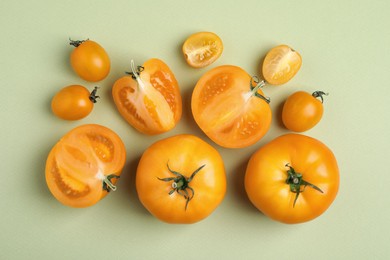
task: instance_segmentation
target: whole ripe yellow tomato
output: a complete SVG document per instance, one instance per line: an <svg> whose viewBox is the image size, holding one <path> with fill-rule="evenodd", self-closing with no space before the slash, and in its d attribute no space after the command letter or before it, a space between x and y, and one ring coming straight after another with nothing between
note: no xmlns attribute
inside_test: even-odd
<svg viewBox="0 0 390 260"><path fill-rule="evenodd" d="M334 200L337 194L339 186L339 172L337 162L331 150L321 142L313 138L298 134L286 134L275 139L262 147L252 155L248 164L245 177L245 188L250 200L254 205L258 209L267 216L275 220L285 223L302 223L313 219L325 212Z"/></svg>
<svg viewBox="0 0 390 260"><path fill-rule="evenodd" d="M124 145L119 136L109 129L103 126L94 124L78 126L62 137L60 141L53 147L48 156L46 163L46 168L45 172L48 188L56 199L63 204L72 207L87 207L95 204L108 194L112 190L116 189L115 184L120 175L125 162L126 154Z"/></svg>
<svg viewBox="0 0 390 260"><path fill-rule="evenodd" d="M264 82L257 82L246 72L240 67L229 65L224 65L212 69L205 73L198 81L193 91L191 107L194 118L196 122L203 132L212 140L219 145L228 148L239 148L246 147L255 143L261 139L267 132L270 126L272 117L269 101L264 95L260 88Z"/></svg>
<svg viewBox="0 0 390 260"><path fill-rule="evenodd" d="M178 135L158 141L152 145L143 153L138 166L136 174L136 187L139 198L141 202L150 213L162 221L169 223L195 223L205 218L211 214L223 200L226 192L226 176L223 161L217 150L196 136L190 135Z"/></svg>
<svg viewBox="0 0 390 260"><path fill-rule="evenodd" d="M173 73L170 69L162 60L156 59L150 59L141 66L135 67L132 60L132 69L131 76L126 76L122 77L116 81L112 89L112 93L115 104L119 112L128 123L140 132L145 134L152 135L163 133L168 131L175 127L180 119L182 112L182 101L178 83Z"/></svg>
<svg viewBox="0 0 390 260"><path fill-rule="evenodd" d="M89 115L93 109L94 104L99 96L96 95L97 91L97 87L90 93L86 87L79 85L70 85L60 90L53 98L51 104L52 112L58 117L62 119L69 120L79 120Z"/></svg>
<svg viewBox="0 0 390 260"><path fill-rule="evenodd" d="M70 59L71 66L78 76L87 81L91 82L95 82L103 80L109 74L111 65L109 56L103 47L96 42L90 40L80 41L75 41L71 40L69 44L75 46L71 54Z"/></svg>
<svg viewBox="0 0 390 260"><path fill-rule="evenodd" d="M302 91L298 91L289 96L285 102L283 106L282 115L282 121L286 128L292 131L299 132L303 132L308 130L314 127L321 120L323 113L323 95L328 95L321 91L316 91L312 94ZM318 98L319 96L320 100Z"/></svg>

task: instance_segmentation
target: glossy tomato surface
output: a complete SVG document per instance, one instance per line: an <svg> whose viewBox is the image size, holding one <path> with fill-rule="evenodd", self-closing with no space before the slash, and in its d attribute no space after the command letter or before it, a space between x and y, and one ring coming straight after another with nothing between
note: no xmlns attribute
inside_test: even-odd
<svg viewBox="0 0 390 260"><path fill-rule="evenodd" d="M240 148L249 146L257 142L266 134L269 129L272 117L271 109L261 89L254 88L254 82L252 77L240 67L229 65L223 65L210 70L201 77L193 90L191 107L194 118L198 125L209 138L219 145L228 148Z"/></svg>
<svg viewBox="0 0 390 260"><path fill-rule="evenodd" d="M159 141L150 146L143 154L138 165L136 176L136 188L140 200L147 210L154 216L162 221L170 223L195 223L207 217L214 211L224 198L226 191L226 178L224 166L222 159L217 150L196 136L190 135L177 135Z"/></svg>
<svg viewBox="0 0 390 260"><path fill-rule="evenodd" d="M214 33L210 32L199 32L194 34L193 34L187 38L182 47L182 51L185 59L188 64L192 67L197 68L202 68L207 66L211 64L217 60L221 55L223 51L223 43L220 37Z"/></svg>
<svg viewBox="0 0 390 260"><path fill-rule="evenodd" d="M60 141L53 147L48 156L45 169L46 182L50 191L56 199L65 205L72 207L87 207L93 205L103 198L112 190L116 189L115 184L120 175L125 162L126 154L125 147L119 136L109 129L103 126L94 124L89 124L76 127L62 137Z"/></svg>
<svg viewBox="0 0 390 260"><path fill-rule="evenodd" d="M252 155L248 164L245 177L245 188L250 200L254 205L258 209L267 216L275 220L285 223L302 223L313 219L319 216L327 210L334 200L337 194L339 186L339 172L337 162L335 156L329 148L319 141L310 137L298 134L286 134L275 139L262 147Z"/></svg>
<svg viewBox="0 0 390 260"><path fill-rule="evenodd" d="M110 71L111 64L110 59L107 53L103 47L96 42L89 40L84 41L71 41L71 45L75 46L71 54L70 59L71 65L76 74L86 81L93 82L97 82L102 80L107 77Z"/></svg>
<svg viewBox="0 0 390 260"><path fill-rule="evenodd" d="M70 85L60 90L53 98L51 104L51 108L53 113L58 117L62 119L69 120L79 120L89 115L93 109L97 97L94 93L90 93L86 87L79 85Z"/></svg>
<svg viewBox="0 0 390 260"><path fill-rule="evenodd" d="M290 47L286 45L280 45L273 48L267 53L262 66L262 73L264 78L269 84L274 85L280 85L286 83L294 77L299 70L302 64L302 59L300 54L296 51Z"/></svg>
<svg viewBox="0 0 390 260"><path fill-rule="evenodd" d="M173 73L170 69L162 60L156 59L150 59L141 66L137 68L132 64L132 76L124 76L116 81L112 89L112 93L115 104L122 117L131 125L140 132L145 134L152 135L163 133L168 131L174 128L180 119L182 112L182 101L178 83Z"/></svg>
<svg viewBox="0 0 390 260"><path fill-rule="evenodd" d="M286 100L283 106L282 115L282 121L286 128L292 131L299 132L303 132L308 130L312 128L319 123L323 115L323 109L322 96L321 100L317 99L318 95L326 94L323 92L317 91L312 94L302 91L297 91L289 96Z"/></svg>

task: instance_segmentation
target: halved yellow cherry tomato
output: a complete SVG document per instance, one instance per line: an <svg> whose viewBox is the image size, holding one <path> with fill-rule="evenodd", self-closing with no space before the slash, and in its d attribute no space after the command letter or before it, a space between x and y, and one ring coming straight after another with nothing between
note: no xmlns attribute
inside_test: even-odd
<svg viewBox="0 0 390 260"><path fill-rule="evenodd" d="M191 66L195 68L200 68L205 67L209 65L218 59L221 55L223 51L223 43L219 36L214 33L210 32L198 32L188 37L184 43L182 47L182 51L185 59L187 63Z"/></svg>
<svg viewBox="0 0 390 260"><path fill-rule="evenodd" d="M112 190L116 189L115 184L120 175L125 162L126 154L125 147L119 136L109 129L100 125L91 124L77 127L69 132L53 147L48 156L46 163L46 168L45 172L47 185L54 197L63 204L72 207L87 207L95 204L108 194Z"/></svg>
<svg viewBox="0 0 390 260"><path fill-rule="evenodd" d="M255 143L261 139L267 132L270 126L272 117L268 99L264 97L264 95L260 88L264 83L262 82L254 84L253 78L240 67L229 65L223 65L210 70L201 77L193 90L191 107L194 118L198 125L209 138L219 145L229 148L239 148L246 147Z"/></svg>
<svg viewBox="0 0 390 260"><path fill-rule="evenodd" d="M71 65L74 71L83 79L87 81L94 82L100 81L107 77L109 73L110 69L110 59L107 53L103 47L96 42L90 40L80 41L75 41L71 40L70 44L76 47L72 52L70 58Z"/></svg>
<svg viewBox="0 0 390 260"><path fill-rule="evenodd" d="M151 145L143 154L139 162L136 175L136 188L140 201L151 214L162 221L170 223L177 223L186 224L198 222L211 214L218 206L222 201L226 192L226 176L222 158L216 149L201 139L195 136L182 134L163 139Z"/></svg>
<svg viewBox="0 0 390 260"><path fill-rule="evenodd" d="M97 87L90 93L84 86L78 85L70 85L60 90L53 98L51 104L52 112L58 117L62 119L69 120L78 120L83 118L89 115L93 109L95 101L99 96L96 95L97 91Z"/></svg>
<svg viewBox="0 0 390 260"><path fill-rule="evenodd" d="M283 84L287 82L294 77L299 70L302 63L302 59L299 53L290 47L286 45L280 45L273 48L267 53L262 66L262 73L264 78L269 84L274 85L279 85Z"/></svg>
<svg viewBox="0 0 390 260"><path fill-rule="evenodd" d="M323 103L322 105L323 98L322 96L327 94L321 91L316 91L312 94L302 91L298 91L289 96L285 102L283 106L282 115L282 121L286 128L292 131L299 132L303 132L308 130L312 128L321 120L323 113ZM318 98L319 96L320 100Z"/></svg>
<svg viewBox="0 0 390 260"><path fill-rule="evenodd" d="M116 81L112 89L112 93L114 101L119 112L126 121L141 133L152 135L166 132L174 128L177 123L180 119L182 112L182 105L181 96L178 83L173 73L167 65L162 61L158 59L150 59L141 66L136 69L132 61L132 76L124 76Z"/></svg>

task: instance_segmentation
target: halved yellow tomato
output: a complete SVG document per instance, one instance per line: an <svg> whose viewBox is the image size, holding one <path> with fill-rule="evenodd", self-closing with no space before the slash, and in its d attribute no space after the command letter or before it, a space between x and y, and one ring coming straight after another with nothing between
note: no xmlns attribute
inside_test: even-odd
<svg viewBox="0 0 390 260"><path fill-rule="evenodd" d="M120 175L125 162L126 153L124 145L118 135L111 130L101 125L89 124L91 125L83 125L75 128L68 133L52 148L47 159L46 166L46 181L49 189L55 198L65 205L73 207L87 207L95 204L108 194L112 190L116 189L115 184Z"/></svg>
<svg viewBox="0 0 390 260"><path fill-rule="evenodd" d="M219 36L214 33L210 32L199 32L194 34L193 34L187 38L182 47L182 51L184 55L185 60L191 67L198 68L206 67L218 59L221 55L223 51L223 43Z"/></svg>
<svg viewBox="0 0 390 260"><path fill-rule="evenodd" d="M272 117L268 99L264 97L264 95L260 88L264 82L254 84L253 78L240 67L229 65L224 65L215 68L204 74L197 83L193 91L191 108L195 120L198 125L209 138L219 145L229 148L239 148L246 147L253 144L262 138L269 129Z"/></svg>
<svg viewBox="0 0 390 260"><path fill-rule="evenodd" d="M177 123L180 119L182 112L182 101L178 83L173 73L167 65L162 61L158 59L150 59L141 66L135 67L133 61L131 76L124 76L116 81L112 89L112 93L114 101L119 112L126 121L141 133L152 135L166 132L174 128Z"/></svg>
<svg viewBox="0 0 390 260"><path fill-rule="evenodd" d="M262 73L264 78L269 84L274 85L279 85L283 84L287 82L294 77L299 70L302 63L302 59L299 53L290 47L286 45L280 45L273 48L267 53L263 63L262 69Z"/></svg>

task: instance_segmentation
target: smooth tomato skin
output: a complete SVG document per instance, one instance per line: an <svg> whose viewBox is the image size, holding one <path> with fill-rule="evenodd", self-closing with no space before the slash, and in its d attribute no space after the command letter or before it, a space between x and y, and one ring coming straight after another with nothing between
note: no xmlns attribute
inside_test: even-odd
<svg viewBox="0 0 390 260"><path fill-rule="evenodd" d="M327 210L334 200L338 192L339 186L339 172L337 162L331 150L321 142L313 138L298 134L287 134L276 138L262 147L251 156L246 170L245 179L245 188L249 198L253 205L263 213L270 218L283 223L292 224L309 221L319 216ZM304 180L319 187L323 192L322 193L308 186L300 193L294 207L294 201L296 197L296 193L291 192L289 184L286 183L288 167L285 166L288 164L293 167L295 171L302 174Z"/></svg>
<svg viewBox="0 0 390 260"><path fill-rule="evenodd" d="M51 108L53 113L58 117L65 120L79 120L89 115L93 109L94 103L89 99L90 93L84 86L78 85L70 85L60 90L53 98L51 104Z"/></svg>
<svg viewBox="0 0 390 260"><path fill-rule="evenodd" d="M283 106L282 115L282 119L283 123L287 129L297 132L303 132L308 130L314 127L321 119L323 115L323 105L320 100L317 99L310 94L306 92L302 91L298 91L289 96L285 102Z"/></svg>
<svg viewBox="0 0 390 260"><path fill-rule="evenodd" d="M194 68L202 68L207 66L215 62L221 55L223 51L223 42L219 36L212 32L199 32L193 34L187 38L182 47L182 51L187 64Z"/></svg>
<svg viewBox="0 0 390 260"><path fill-rule="evenodd" d="M182 114L182 102L181 95L178 83L173 73L168 66L161 60L154 58L147 61L143 64L143 70L140 74L138 79L134 79L130 76L126 76L122 77L115 82L112 89L112 93L113 99L118 110L122 117L132 126L141 133L149 135L157 135L168 131L174 128L180 119Z"/></svg>
<svg viewBox="0 0 390 260"><path fill-rule="evenodd" d="M149 212L161 221L174 224L188 224L197 222L205 218L211 214L223 200L226 192L226 176L223 161L217 150L196 136L181 134L158 141L150 146L143 154L139 162L136 174L136 188L140 201ZM188 185L194 190L194 196L188 203L187 208L185 208L186 200L183 196L176 192L169 194L172 189L172 182L164 182L157 178L167 178L176 176L168 170L168 164L171 170L178 172L189 178L193 172L203 165L205 165L196 175Z"/></svg>
<svg viewBox="0 0 390 260"><path fill-rule="evenodd" d="M94 205L107 195L108 191L104 188L104 179L111 175L118 176L110 179L111 183L115 185L120 175L124 165L126 156L125 146L119 136L111 130L103 126L94 124L88 124L79 126L73 129L66 134L54 145L49 154L46 162L45 175L47 185L50 191L55 198L64 205L71 207L80 208L88 207Z"/></svg>
<svg viewBox="0 0 390 260"><path fill-rule="evenodd" d="M269 130L272 118L272 113L269 104L260 98L251 94L251 87L252 77L240 67L229 65L223 65L212 69L207 72L200 78L195 87L192 94L191 107L193 116L197 124L206 135L213 141L222 147L231 148L241 148L249 146L260 140ZM258 89L257 93L264 96L262 90Z"/></svg>
<svg viewBox="0 0 390 260"><path fill-rule="evenodd" d="M96 42L89 40L87 40L82 42L79 46L75 47L71 53L70 58L70 62L73 69L79 77L87 81L92 82L97 82L103 80L109 74L111 65L109 56L103 47Z"/></svg>
<svg viewBox="0 0 390 260"><path fill-rule="evenodd" d="M271 49L266 55L263 62L262 69L262 74L264 78L269 84L274 85L281 85L286 83L292 79L296 75L300 68L302 64L302 59L300 54L287 45L279 45Z"/></svg>

